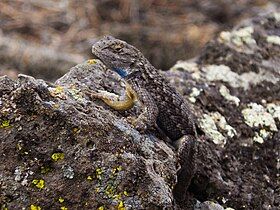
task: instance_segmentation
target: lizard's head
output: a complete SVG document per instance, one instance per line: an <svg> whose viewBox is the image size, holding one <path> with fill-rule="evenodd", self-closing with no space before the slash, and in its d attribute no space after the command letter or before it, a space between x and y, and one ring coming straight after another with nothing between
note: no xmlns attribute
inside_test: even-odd
<svg viewBox="0 0 280 210"><path fill-rule="evenodd" d="M108 67L116 72L122 77L124 78L130 74L136 69L133 67L140 63L140 59L138 58L142 58L144 57L140 51L134 47L130 45L124 41L117 39L111 36L106 36L101 39L92 45L92 53L99 59Z"/></svg>

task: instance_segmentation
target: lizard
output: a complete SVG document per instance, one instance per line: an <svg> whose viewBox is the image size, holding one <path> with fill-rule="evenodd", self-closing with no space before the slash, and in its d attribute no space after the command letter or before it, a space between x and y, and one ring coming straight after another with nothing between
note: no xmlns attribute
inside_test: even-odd
<svg viewBox="0 0 280 210"><path fill-rule="evenodd" d="M123 101L111 101L105 96L96 95L107 104L114 109L120 110L121 104L123 103L123 110L132 106L131 100L139 100L143 106L142 112L137 118L135 124L136 129L142 131L154 127L158 128L170 139L172 144L177 150L178 162L180 166L177 172L177 182L173 189L174 199L179 202L183 202L186 198L187 190L194 175L196 167L196 144L197 134L193 118L188 105L180 94L167 80L144 56L137 48L131 45L126 42L110 36L106 36L93 44L92 48L92 52L94 56L102 61L107 67L114 71L126 82L127 87L127 93L128 97Z"/></svg>

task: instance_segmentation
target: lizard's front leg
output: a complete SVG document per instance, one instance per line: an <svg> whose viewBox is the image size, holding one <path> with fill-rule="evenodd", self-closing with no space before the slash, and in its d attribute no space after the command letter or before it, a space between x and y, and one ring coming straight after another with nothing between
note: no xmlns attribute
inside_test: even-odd
<svg viewBox="0 0 280 210"><path fill-rule="evenodd" d="M180 169L177 172L177 182L173 190L174 197L175 199L179 204L185 200L186 196L187 190L194 175L196 170L196 159L197 151L196 140L195 136L191 135L186 135L181 138L181 139L177 140L177 142L176 146L178 149L178 161L180 165Z"/></svg>
<svg viewBox="0 0 280 210"><path fill-rule="evenodd" d="M97 93L90 93L90 96L96 98L98 98L104 101L107 105L116 110L120 111L124 111L129 109L133 107L137 99L137 95L136 93L131 87L128 83L124 84L126 85L125 95L123 100L119 100L120 96L119 96L115 94L104 91L100 91Z"/></svg>

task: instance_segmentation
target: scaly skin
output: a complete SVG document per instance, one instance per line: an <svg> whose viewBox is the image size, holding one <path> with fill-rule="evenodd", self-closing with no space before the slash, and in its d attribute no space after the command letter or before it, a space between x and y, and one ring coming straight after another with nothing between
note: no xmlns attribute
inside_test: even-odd
<svg viewBox="0 0 280 210"><path fill-rule="evenodd" d="M168 82L158 70L154 68L139 50L125 42L110 36L106 36L93 45L92 50L93 54L102 61L105 65L118 73L131 87L136 94L138 99L144 106L143 111L136 121L136 129L143 131L149 127L158 126L174 144L181 139L181 145L178 149L178 158L181 167L177 173L178 181L174 188L174 197L180 204L185 198L186 192L195 171L195 166L196 146L195 142L196 138L196 132L192 116L186 103L181 95ZM114 108L112 104L106 103Z"/></svg>
<svg viewBox="0 0 280 210"><path fill-rule="evenodd" d="M90 93L90 97L91 96L95 98L98 98L102 100L109 106L114 109L118 111L124 111L129 109L132 108L137 100L137 95L130 85L126 83L126 87L124 100L119 100L117 95L113 96L116 97L113 99L109 96L105 95L107 94L102 91L97 92L99 93Z"/></svg>

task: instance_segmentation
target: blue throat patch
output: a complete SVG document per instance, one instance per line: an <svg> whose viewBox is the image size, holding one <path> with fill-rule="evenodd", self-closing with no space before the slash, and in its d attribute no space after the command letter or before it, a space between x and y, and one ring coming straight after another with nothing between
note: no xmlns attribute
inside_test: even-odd
<svg viewBox="0 0 280 210"><path fill-rule="evenodd" d="M125 78L128 74L126 70L121 68L113 68L113 70L119 74L122 78Z"/></svg>

